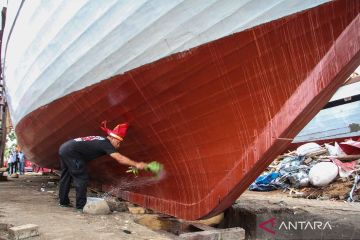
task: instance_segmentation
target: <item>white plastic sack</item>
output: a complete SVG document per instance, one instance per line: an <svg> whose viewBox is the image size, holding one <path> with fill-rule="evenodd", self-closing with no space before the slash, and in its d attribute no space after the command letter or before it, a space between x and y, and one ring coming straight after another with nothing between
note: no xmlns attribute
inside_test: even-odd
<svg viewBox="0 0 360 240"><path fill-rule="evenodd" d="M321 146L319 144L315 143L307 143L298 147L296 151L296 154L300 156L306 156L304 155L308 154L322 150Z"/></svg>
<svg viewBox="0 0 360 240"><path fill-rule="evenodd" d="M87 201L86 204L83 209L83 212L89 214L98 215L102 215L110 213L110 209L107 203L104 199L100 198L91 197L87 197Z"/></svg>
<svg viewBox="0 0 360 240"><path fill-rule="evenodd" d="M346 156L346 155L341 148L337 142L335 142L334 146L333 146L329 144L325 143L325 147L329 153L330 156Z"/></svg>
<svg viewBox="0 0 360 240"><path fill-rule="evenodd" d="M305 187L309 185L309 178L303 178L305 179L301 179L299 185L301 187Z"/></svg>
<svg viewBox="0 0 360 240"><path fill-rule="evenodd" d="M309 176L310 183L315 186L322 187L320 186L325 186L332 182L336 177L338 174L338 169L337 165L331 162L321 162L316 164L310 169Z"/></svg>

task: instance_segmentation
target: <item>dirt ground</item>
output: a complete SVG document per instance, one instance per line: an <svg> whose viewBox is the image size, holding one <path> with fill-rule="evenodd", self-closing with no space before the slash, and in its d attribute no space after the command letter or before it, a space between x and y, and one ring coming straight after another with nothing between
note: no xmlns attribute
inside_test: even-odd
<svg viewBox="0 0 360 240"><path fill-rule="evenodd" d="M357 214L359 220L360 218L360 202L355 202L349 203L344 200L326 199L328 198L320 199L316 199L296 198L290 197L288 193L284 193L280 190L273 191L267 192L261 192L251 191L247 190L240 196L236 202L247 201L252 202L252 205L256 206L261 204L266 205L285 205L304 209L308 210L310 209L315 212L323 212L328 210L335 215L350 212L353 214Z"/></svg>
<svg viewBox="0 0 360 240"><path fill-rule="evenodd" d="M137 215L126 212L112 212L111 214L98 216L79 213L73 208L62 208L58 206L57 191L57 187L58 177L53 175L38 176L30 175L22 175L18 179L10 177L8 181L0 182L0 223L10 224L17 226L31 223L39 226L40 236L38 237L29 238L30 240L47 239L151 239L176 239L177 237L163 230L155 231L142 225L136 223L145 216L142 214ZM297 198L288 197L288 193L284 193L280 191L264 192L259 192L245 191L232 207L236 210L239 206L255 212L259 209L269 209L279 207L283 208L303 210L317 216L324 216L328 218L335 218L337 222L348 224L357 224L360 214L360 202L348 203L343 200L328 200ZM0 230L0 239L7 239L6 232ZM75 203L73 187L70 194L70 200ZM48 184L48 182L54 182L55 184Z"/></svg>
<svg viewBox="0 0 360 240"><path fill-rule="evenodd" d="M40 236L29 238L34 239L98 239L171 239L173 238L165 233L156 232L134 222L138 216L127 212L114 212L108 215L97 216L79 213L73 208L63 208L58 206L57 191L57 186L47 186L47 182L57 182L57 176L39 176L23 175L18 178L9 178L9 181L0 182L0 223L10 224L17 226L31 223L39 226ZM71 202L74 202L74 189L72 189L70 195ZM0 233L0 238L7 238L4 232Z"/></svg>

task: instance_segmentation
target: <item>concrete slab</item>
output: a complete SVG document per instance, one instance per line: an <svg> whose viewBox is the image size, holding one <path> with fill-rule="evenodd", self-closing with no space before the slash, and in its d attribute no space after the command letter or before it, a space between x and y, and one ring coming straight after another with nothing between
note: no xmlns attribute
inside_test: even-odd
<svg viewBox="0 0 360 240"><path fill-rule="evenodd" d="M248 191L243 194L231 208L226 211L224 220L220 225L222 228L238 226L244 228L248 239L356 239L360 234L360 227L358 223L360 212L360 203L349 203L338 201L302 199L289 198L286 194L279 192L252 192Z"/></svg>
<svg viewBox="0 0 360 240"><path fill-rule="evenodd" d="M39 234L39 229L38 225L32 224L25 224L27 225L23 225L14 227L8 229L10 239L14 240L25 239L31 237L40 235Z"/></svg>
<svg viewBox="0 0 360 240"><path fill-rule="evenodd" d="M180 234L179 238L181 239L190 240L235 240L241 240L245 239L245 230L239 227L234 227L236 228L220 229L207 230L205 231L188 233Z"/></svg>
<svg viewBox="0 0 360 240"><path fill-rule="evenodd" d="M7 231L9 227L9 224L5 223L0 223L0 231Z"/></svg>

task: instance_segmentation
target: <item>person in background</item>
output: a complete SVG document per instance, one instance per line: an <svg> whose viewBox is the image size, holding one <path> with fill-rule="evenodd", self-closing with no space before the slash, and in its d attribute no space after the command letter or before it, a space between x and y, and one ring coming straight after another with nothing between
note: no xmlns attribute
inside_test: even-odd
<svg viewBox="0 0 360 240"><path fill-rule="evenodd" d="M8 166L8 175L10 176L13 172L13 152L11 151L10 155L9 155L7 164Z"/></svg>
<svg viewBox="0 0 360 240"><path fill-rule="evenodd" d="M17 171L17 151L14 149L12 149L10 157L11 165L10 170L11 168L10 172L10 175L16 173Z"/></svg>
<svg viewBox="0 0 360 240"><path fill-rule="evenodd" d="M24 174L25 166L25 157L24 153L20 150L18 154L19 162L19 171L22 176Z"/></svg>
<svg viewBox="0 0 360 240"><path fill-rule="evenodd" d="M76 192L76 208L82 210L85 205L87 200L86 196L87 192L88 179L89 179L86 166L88 162L96 159L107 154L114 159L120 164L136 167L138 169L143 169L147 167L147 164L143 162L136 162L120 154L117 150L119 149L128 128L128 123L118 124L112 131L106 127L106 120L102 124L101 129L107 133L108 137L94 136L81 137L70 140L62 144L59 149L59 153L62 172L59 184L59 205L62 207L70 207L70 201L68 196L70 188L71 179L73 179Z"/></svg>
<svg viewBox="0 0 360 240"><path fill-rule="evenodd" d="M15 150L14 157L15 160L14 167L15 170L14 173L18 173L19 169L19 159L18 150Z"/></svg>

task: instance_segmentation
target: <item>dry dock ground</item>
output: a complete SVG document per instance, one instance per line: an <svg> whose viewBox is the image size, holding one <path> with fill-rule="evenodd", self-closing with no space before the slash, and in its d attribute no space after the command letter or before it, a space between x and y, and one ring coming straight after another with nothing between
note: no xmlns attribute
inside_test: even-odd
<svg viewBox="0 0 360 240"><path fill-rule="evenodd" d="M141 225L135 223L134 220L137 216L126 212L119 212L101 216L91 215L76 212L74 208L62 208L58 206L57 193L57 186L50 187L45 186L41 192L42 186L50 181L56 181L55 176L31 176L23 175L18 178L9 178L9 181L0 182L0 223L5 223L17 226L31 223L39 226L40 236L29 238L30 240L37 239L97 239L172 239L162 234L151 230ZM70 198L74 201L74 192L72 188ZM4 237L4 231L0 237Z"/></svg>
<svg viewBox="0 0 360 240"><path fill-rule="evenodd" d="M39 239L162 239L176 239L175 235L171 235L164 231L155 231L133 222L143 216L138 214L131 214L127 212L113 212L108 215L90 215L76 212L74 208L62 208L58 206L57 191L58 176L49 175L41 176L22 175L18 178L11 178L7 181L0 182L0 222L17 226L27 224L35 224L39 226L40 236L29 238L30 240ZM289 198L286 194L279 191L265 193L246 191L231 208L225 212L225 217L218 226L219 228L240 227L245 228L247 239L318 239L314 233L319 235L320 239L360 239L360 203L347 203L343 201L317 200ZM261 222L276 218L278 224L282 221L316 221L329 222L333 229L321 231L309 229L292 231L277 230L273 228L275 235L258 227ZM7 239L6 231L0 230L0 239ZM70 198L74 203L74 189L72 188ZM46 184L49 182L55 182L55 184ZM271 228L270 224L265 226Z"/></svg>

